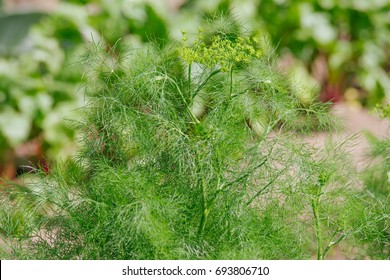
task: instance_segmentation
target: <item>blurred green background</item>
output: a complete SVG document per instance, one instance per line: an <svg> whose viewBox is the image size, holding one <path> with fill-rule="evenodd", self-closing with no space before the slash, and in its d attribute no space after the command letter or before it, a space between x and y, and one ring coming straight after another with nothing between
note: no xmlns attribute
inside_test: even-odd
<svg viewBox="0 0 390 280"><path fill-rule="evenodd" d="M278 63L306 88L319 87L318 98L324 101L345 102L358 108L365 107L370 109L376 105L390 102L390 0L174 0L71 0L67 1L53 0L0 0L0 175L12 178L29 169L25 165L39 165L47 169L51 160L65 159L76 151L76 135L71 120L77 120L80 115L80 109L88 98L88 81L83 74L89 70L78 61L89 42L102 42L109 48L120 38L125 43L137 48L154 40L163 45L173 40L181 40L182 30L196 34L200 24L216 13L222 14L243 26L239 32L246 33L250 30L259 30L270 37L278 55ZM302 103L314 96L301 96Z"/></svg>

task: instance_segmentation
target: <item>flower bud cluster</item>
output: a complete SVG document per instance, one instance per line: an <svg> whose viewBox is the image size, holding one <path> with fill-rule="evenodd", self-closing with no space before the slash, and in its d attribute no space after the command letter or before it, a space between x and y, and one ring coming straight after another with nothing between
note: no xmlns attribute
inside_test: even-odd
<svg viewBox="0 0 390 280"><path fill-rule="evenodd" d="M257 47L260 43L260 38L257 36L242 38L244 37L238 37L234 39L231 39L224 35L216 35L212 36L209 44L206 44L203 38L202 30L199 30L198 35L198 39L190 46L186 45L180 48L179 53L183 60L190 64L194 62L205 66L211 69L219 68L223 72L228 72L238 65L247 64L253 60L261 57L262 53ZM187 42L187 37L185 32L183 32L183 41Z"/></svg>

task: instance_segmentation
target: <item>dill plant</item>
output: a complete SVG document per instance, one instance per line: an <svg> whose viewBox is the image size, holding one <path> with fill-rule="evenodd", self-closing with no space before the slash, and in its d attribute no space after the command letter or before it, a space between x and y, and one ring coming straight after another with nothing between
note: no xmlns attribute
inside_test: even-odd
<svg viewBox="0 0 390 280"><path fill-rule="evenodd" d="M342 172L334 154L323 154L307 147L294 138L294 124L304 116L309 124L321 129L333 127L334 121L327 112L327 105L314 102L308 106L301 106L288 79L276 69L267 39L260 36L242 36L233 32L207 31L199 30L196 42L190 43L186 40L159 48L152 45L143 49L127 50L118 44L107 52L105 46L94 44L83 60L92 70L87 76L91 80L93 95L85 108L83 121L76 124L80 133L81 150L75 159L54 166L50 174L39 174L26 187L15 184L2 189L0 233L5 244L1 254L8 258L71 259L305 259L317 254L319 259L324 258L331 247L346 237L354 228L347 223L352 208L344 207L350 196L346 174Z"/></svg>
<svg viewBox="0 0 390 280"><path fill-rule="evenodd" d="M367 219L364 229L359 232L359 237L365 241L366 254L373 258L384 259L390 259L390 231L389 220L390 210L389 206L390 194L390 139L389 134L382 138L377 138L367 132L366 137L370 144L370 149L369 154L372 160L371 164L362 172L361 176L365 186L362 195L370 198L365 201L371 211L367 211L365 218ZM378 106L373 110L382 118L390 118L390 105Z"/></svg>

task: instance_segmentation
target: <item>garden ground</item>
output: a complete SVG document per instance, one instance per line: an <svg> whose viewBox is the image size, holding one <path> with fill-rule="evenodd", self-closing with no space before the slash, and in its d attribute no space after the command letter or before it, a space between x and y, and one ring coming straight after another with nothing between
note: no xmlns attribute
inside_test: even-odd
<svg viewBox="0 0 390 280"><path fill-rule="evenodd" d="M339 117L342 121L344 128L340 133L336 134L335 138L341 141L349 137L353 137L354 139L348 149L352 156L353 162L358 171L363 170L369 163L369 159L367 155L369 152L369 143L364 133L370 133L374 136L379 138L388 137L390 130L390 119L381 119L373 114L362 108L356 107L341 102L335 104L332 109L333 114ZM329 137L328 133L317 133L304 138L304 140L308 143L316 147L320 147L324 146L325 140Z"/></svg>

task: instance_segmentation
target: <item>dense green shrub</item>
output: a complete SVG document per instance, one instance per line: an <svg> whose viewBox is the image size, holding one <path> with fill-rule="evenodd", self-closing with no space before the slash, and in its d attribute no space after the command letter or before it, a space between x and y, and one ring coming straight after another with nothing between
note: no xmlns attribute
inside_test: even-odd
<svg viewBox="0 0 390 280"><path fill-rule="evenodd" d="M243 36L230 29L210 29L206 27L199 30L197 38L184 38L184 42L170 44L163 47L150 46L142 49L132 49L117 43L109 49L104 43L91 45L90 52L83 56L83 61L92 70L85 75L93 81L93 95L78 126L82 148L75 158L57 166L47 175L43 173L25 187L14 183L1 189L0 235L5 243L0 254L5 258L32 259L284 259L325 258L330 249L344 240L354 241L353 236L363 228L362 209L363 202L351 188L352 183L340 149L332 145L326 151L317 151L296 140L292 132L294 120L300 121L303 112L307 112L308 120L316 118L312 125L329 129L334 126L334 120L327 112L327 104L314 102L306 106L296 106L300 103L288 78L275 69L272 50L262 36ZM260 124L263 107L268 113L266 122ZM360 244L358 240L350 246Z"/></svg>

